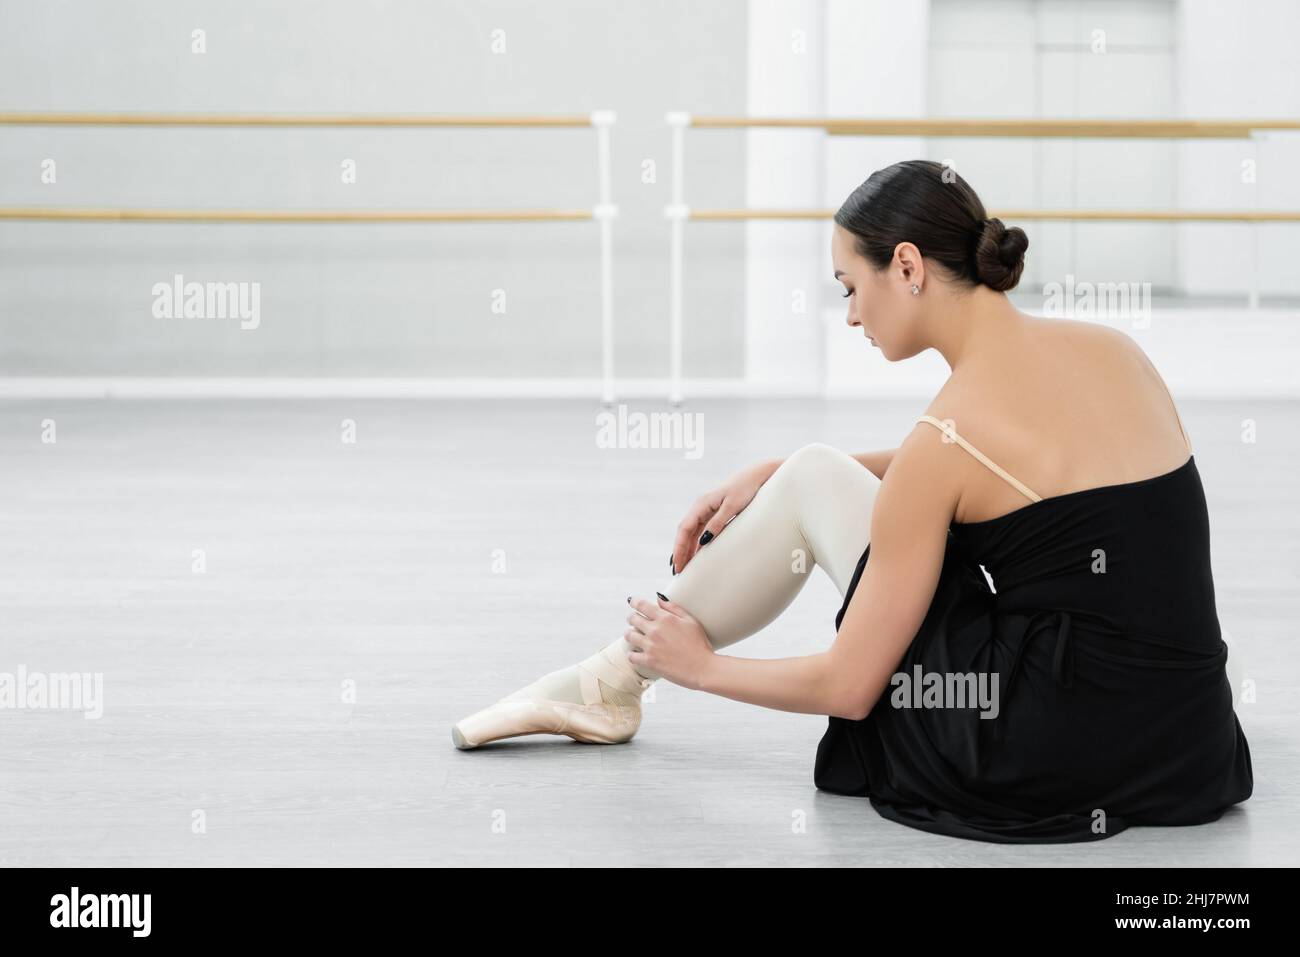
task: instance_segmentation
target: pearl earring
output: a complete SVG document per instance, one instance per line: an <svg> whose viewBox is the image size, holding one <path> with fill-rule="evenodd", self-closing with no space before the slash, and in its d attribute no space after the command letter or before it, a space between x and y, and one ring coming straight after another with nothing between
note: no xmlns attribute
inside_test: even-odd
<svg viewBox="0 0 1300 957"><path fill-rule="evenodd" d="M919 286L914 283L911 287L911 291L913 295L918 295L920 291Z"/></svg>

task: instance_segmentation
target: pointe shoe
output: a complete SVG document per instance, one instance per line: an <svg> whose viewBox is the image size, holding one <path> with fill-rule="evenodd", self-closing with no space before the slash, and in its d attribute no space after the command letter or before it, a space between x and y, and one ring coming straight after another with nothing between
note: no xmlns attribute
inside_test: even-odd
<svg viewBox="0 0 1300 957"><path fill-rule="evenodd" d="M619 744L631 739L639 729L642 717L639 695L654 681L640 677L627 665L625 656L621 667L603 650L577 666L583 703L535 697L522 689L459 721L452 728L452 739L456 749L469 750L499 739L542 733L565 735L578 742L597 744ZM636 695L635 703L609 703L603 700L600 687L601 680L616 690Z"/></svg>
<svg viewBox="0 0 1300 957"><path fill-rule="evenodd" d="M468 750L504 738L542 733L561 734L583 743L617 744L629 740L639 728L641 720L640 706L611 705L601 702L581 705L571 702L522 698L513 700L505 699L463 719L452 727L452 740L459 750Z"/></svg>

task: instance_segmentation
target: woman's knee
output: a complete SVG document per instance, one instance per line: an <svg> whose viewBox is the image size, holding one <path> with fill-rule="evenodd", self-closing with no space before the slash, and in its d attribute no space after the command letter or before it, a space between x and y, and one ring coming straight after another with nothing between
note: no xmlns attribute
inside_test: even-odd
<svg viewBox="0 0 1300 957"><path fill-rule="evenodd" d="M821 474L851 467L865 470L864 466L843 450L823 442L811 442L799 448L786 458L781 467L792 473L807 474Z"/></svg>
<svg viewBox="0 0 1300 957"><path fill-rule="evenodd" d="M870 497L878 483L878 479L864 466L850 455L837 447L821 442L813 442L799 448L785 459L767 483L783 488L796 499L800 507L807 507L823 499L842 500L848 504Z"/></svg>
<svg viewBox="0 0 1300 957"><path fill-rule="evenodd" d="M856 488L863 475L875 479L864 465L847 452L825 442L810 442L790 453L767 481L767 485L775 486L800 499L818 498L848 486Z"/></svg>
<svg viewBox="0 0 1300 957"><path fill-rule="evenodd" d="M781 468L787 470L779 495L788 501L793 519L811 554L812 562L823 567L843 594L869 536L875 496L881 480L848 452L822 442L813 442L799 448L783 462Z"/></svg>

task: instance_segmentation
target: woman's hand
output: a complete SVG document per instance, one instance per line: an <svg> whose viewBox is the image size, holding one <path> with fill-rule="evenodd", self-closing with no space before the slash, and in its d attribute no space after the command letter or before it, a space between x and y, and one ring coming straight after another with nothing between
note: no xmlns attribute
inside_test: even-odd
<svg viewBox="0 0 1300 957"><path fill-rule="evenodd" d="M631 663L654 671L676 684L692 690L702 690L707 672L715 653L704 627L680 605L656 592L660 601L654 602L638 598L627 599L634 610L627 618L631 627L623 636L630 646L628 658Z"/></svg>
<svg viewBox="0 0 1300 957"><path fill-rule="evenodd" d="M713 490L704 494L694 502L679 525L670 559L670 568L675 575L686 567L700 547L721 533L725 525L748 505L759 489L782 463L783 459L770 459L744 469Z"/></svg>

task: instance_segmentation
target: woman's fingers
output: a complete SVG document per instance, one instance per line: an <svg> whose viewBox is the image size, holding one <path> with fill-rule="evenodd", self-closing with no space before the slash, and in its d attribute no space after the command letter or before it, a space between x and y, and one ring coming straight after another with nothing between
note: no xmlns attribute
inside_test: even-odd
<svg viewBox="0 0 1300 957"><path fill-rule="evenodd" d="M703 528L722 502L722 495L715 493L709 493L696 500L678 527L670 560L670 564L674 573L680 573L690 561L698 547L698 539Z"/></svg>
<svg viewBox="0 0 1300 957"><path fill-rule="evenodd" d="M674 615L678 606L674 605L668 597L656 592L656 597L662 599L662 602L653 600L638 598L629 598L629 603L634 610L628 617L628 622L635 625L638 621L642 623L652 621Z"/></svg>
<svg viewBox="0 0 1300 957"><path fill-rule="evenodd" d="M667 596L660 592L656 592L658 604L646 602L650 604L662 615L677 617L684 617L688 614L683 607Z"/></svg>
<svg viewBox="0 0 1300 957"><path fill-rule="evenodd" d="M626 620L633 629L641 633L645 633L647 627L654 619L666 613L654 604L641 599L628 597L628 603L633 609L629 614Z"/></svg>
<svg viewBox="0 0 1300 957"><path fill-rule="evenodd" d="M731 499L724 499L720 506L706 523L703 530L698 543L701 546L706 544L722 532L725 525L740 511L732 506Z"/></svg>
<svg viewBox="0 0 1300 957"><path fill-rule="evenodd" d="M634 630L629 630L624 633L623 638L628 644L631 650L638 653L643 651L641 640L643 636Z"/></svg>
<svg viewBox="0 0 1300 957"><path fill-rule="evenodd" d="M624 638L637 650L641 650L644 637L650 633L657 621L683 617L684 609L660 593L656 592L657 601L628 597L628 603L633 609L626 618L630 627L624 634Z"/></svg>
<svg viewBox="0 0 1300 957"><path fill-rule="evenodd" d="M701 498L695 503L679 525L675 536L672 557L678 573L684 568L694 553L693 544L703 526L711 514L705 499Z"/></svg>

